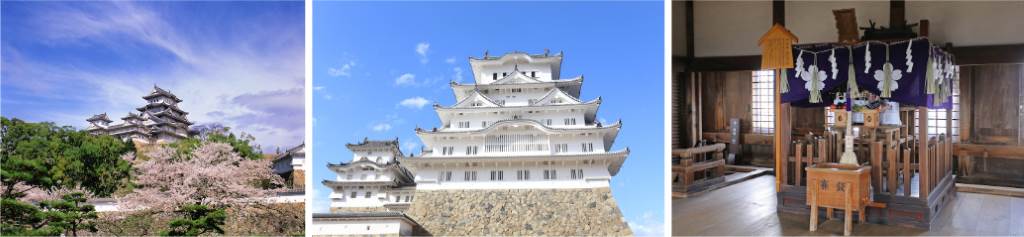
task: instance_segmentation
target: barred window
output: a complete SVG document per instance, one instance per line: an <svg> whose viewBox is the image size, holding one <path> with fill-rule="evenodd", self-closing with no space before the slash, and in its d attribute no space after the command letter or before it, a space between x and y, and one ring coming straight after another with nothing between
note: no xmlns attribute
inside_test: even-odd
<svg viewBox="0 0 1024 237"><path fill-rule="evenodd" d="M774 72L771 70L752 71L752 90L751 117L752 131L755 133L774 133Z"/></svg>
<svg viewBox="0 0 1024 237"><path fill-rule="evenodd" d="M927 134L930 136L936 136L940 134L945 134L947 126L946 120L947 114L947 109L929 109L927 112ZM952 138L955 142L960 139L959 129L960 113L960 94L959 81L953 81L953 92L951 98L952 102L951 125L952 130L951 132ZM920 117L919 112L915 111L914 113L915 121L918 121ZM915 133L919 132L919 125L915 123ZM955 71L957 72L956 78L959 78L959 71Z"/></svg>

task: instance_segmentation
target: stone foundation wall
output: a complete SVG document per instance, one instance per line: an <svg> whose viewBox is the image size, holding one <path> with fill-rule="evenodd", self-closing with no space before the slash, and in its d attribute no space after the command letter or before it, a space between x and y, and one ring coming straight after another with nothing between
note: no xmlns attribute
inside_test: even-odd
<svg viewBox="0 0 1024 237"><path fill-rule="evenodd" d="M415 200L406 214L421 225L426 231L435 236L464 235L547 235L570 236L620 236L632 234L608 188L597 188L593 189L542 189L520 190L440 190L432 191L416 190Z"/></svg>
<svg viewBox="0 0 1024 237"><path fill-rule="evenodd" d="M304 176L304 170L294 170L292 174L292 186L297 189L303 189L305 180Z"/></svg>

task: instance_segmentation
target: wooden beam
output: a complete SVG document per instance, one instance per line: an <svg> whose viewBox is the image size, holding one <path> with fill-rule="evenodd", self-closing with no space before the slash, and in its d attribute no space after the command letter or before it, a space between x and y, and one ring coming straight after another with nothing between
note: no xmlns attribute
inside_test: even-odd
<svg viewBox="0 0 1024 237"><path fill-rule="evenodd" d="M1024 160L1024 146L1006 145L992 145L970 144L958 143L960 144L954 144L954 150L956 154L966 154L970 156L975 156L979 157L984 156L996 157L1012 159Z"/></svg>
<svg viewBox="0 0 1024 237"><path fill-rule="evenodd" d="M962 65L997 64L1016 63L1024 63L1024 44L1013 44L1011 45L964 46L954 47L951 51L955 57L956 63ZM690 70L695 71L723 71L760 70L760 55L747 55L743 56L728 56L706 57L698 57L693 60ZM672 62L685 61L686 57L675 57Z"/></svg>
<svg viewBox="0 0 1024 237"><path fill-rule="evenodd" d="M785 1L783 0L773 0L772 5L772 13L773 23L780 24L784 26L785 26Z"/></svg>
<svg viewBox="0 0 1024 237"><path fill-rule="evenodd" d="M907 25L906 24L905 11L905 0L890 0L890 11L889 28L900 27Z"/></svg>
<svg viewBox="0 0 1024 237"><path fill-rule="evenodd" d="M997 45L975 46L962 46L954 47L951 51L955 57L956 63L960 65L1001 64L1006 63L1024 63L1024 44L1011 44L1009 45Z"/></svg>
<svg viewBox="0 0 1024 237"><path fill-rule="evenodd" d="M686 30L686 38L687 60L687 64L692 66L695 58L695 52L694 15L694 0L690 0L685 3Z"/></svg>
<svg viewBox="0 0 1024 237"><path fill-rule="evenodd" d="M741 144L746 145L768 145L772 144L773 136L769 134L747 133L741 133ZM730 143L730 134L727 132L706 132L702 134L702 138L711 142L720 143Z"/></svg>
<svg viewBox="0 0 1024 237"><path fill-rule="evenodd" d="M926 200L928 196L930 187L930 163L928 153L928 141L929 141L927 133L928 129L927 123L928 111L927 107L918 107L918 125L919 127L917 137L918 142L917 147L918 145L919 171L919 197Z"/></svg>

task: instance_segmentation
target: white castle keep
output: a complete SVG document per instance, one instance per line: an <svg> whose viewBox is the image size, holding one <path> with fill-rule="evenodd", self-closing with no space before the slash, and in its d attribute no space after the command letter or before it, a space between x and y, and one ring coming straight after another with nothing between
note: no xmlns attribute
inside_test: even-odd
<svg viewBox="0 0 1024 237"><path fill-rule="evenodd" d="M561 78L562 55L513 53L497 57L469 58L475 80L473 84L450 83L457 102L452 106L433 105L441 123L437 128L414 130L424 144L420 155L402 155L397 139L385 141L365 140L358 144L347 144L353 155L352 162L327 165L337 175L336 179L321 182L331 188L331 213L314 215L314 235L329 235L333 233L408 235L412 233L445 235L482 234L629 235L629 231L610 193L610 181L619 171L629 153L629 149L611 150L622 123L601 124L595 115L601 103L601 98L584 101L580 99L583 77ZM561 219L539 220L538 215L510 217L505 223L489 224L492 220L472 217L487 215L496 204L525 213L546 212L548 208L561 209ZM505 195L509 193L524 193L526 199L510 203L486 198L491 195ZM582 232L572 228L580 225L606 225ZM465 206L448 208L439 206L454 205L461 200ZM485 231L477 225L497 228ZM554 206L534 206L533 202Z"/></svg>
<svg viewBox="0 0 1024 237"><path fill-rule="evenodd" d="M95 115L86 120L91 124L86 130L94 135L111 135L119 138L145 144L170 143L188 137L188 127L193 124L187 118L188 113L180 109L177 104L183 101L173 94L154 85L152 92L142 97L148 104L135 109L140 113L130 112L122 118L123 122L118 124L112 124L106 113Z"/></svg>

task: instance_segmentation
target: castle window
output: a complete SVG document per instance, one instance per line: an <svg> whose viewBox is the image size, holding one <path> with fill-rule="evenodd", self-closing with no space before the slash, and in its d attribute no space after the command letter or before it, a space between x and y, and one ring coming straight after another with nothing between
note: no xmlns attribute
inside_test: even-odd
<svg viewBox="0 0 1024 237"><path fill-rule="evenodd" d="M442 155L453 155L454 151L454 147L450 146L445 146L447 147L442 147Z"/></svg>
<svg viewBox="0 0 1024 237"><path fill-rule="evenodd" d="M458 128L469 128L470 126L470 122L468 121L460 121L462 122L458 122Z"/></svg>
<svg viewBox="0 0 1024 237"><path fill-rule="evenodd" d="M564 121L564 125L576 125L576 121L575 118L565 118Z"/></svg>
<svg viewBox="0 0 1024 237"><path fill-rule="evenodd" d="M544 180L555 180L557 179L557 175L556 170L552 169L550 170L544 170Z"/></svg>
<svg viewBox="0 0 1024 237"><path fill-rule="evenodd" d="M492 79L495 80L499 79L498 78L497 73L493 73Z"/></svg>
<svg viewBox="0 0 1024 237"><path fill-rule="evenodd" d="M476 155L478 150L478 146L467 146L466 149L466 155Z"/></svg>
<svg viewBox="0 0 1024 237"><path fill-rule="evenodd" d="M562 143L564 144L555 144L554 154L555 153L563 153L568 152L567 145L567 144Z"/></svg>
<svg viewBox="0 0 1024 237"><path fill-rule="evenodd" d="M481 128L485 128L487 127L487 123L486 121L482 121L481 124Z"/></svg>
<svg viewBox="0 0 1024 237"><path fill-rule="evenodd" d="M752 71L752 87L751 120L752 132L757 133L774 133L774 72L770 70Z"/></svg>
<svg viewBox="0 0 1024 237"><path fill-rule="evenodd" d="M451 171L448 171L444 172L444 181L451 181L452 172Z"/></svg>
<svg viewBox="0 0 1024 237"><path fill-rule="evenodd" d="M571 179L575 179L574 180L583 178L583 170L581 169L571 169Z"/></svg>
<svg viewBox="0 0 1024 237"><path fill-rule="evenodd" d="M502 77L508 76L507 75L507 73L506 72L502 72Z"/></svg>
<svg viewBox="0 0 1024 237"><path fill-rule="evenodd" d="M529 180L529 170L518 170L517 173L517 180Z"/></svg>
<svg viewBox="0 0 1024 237"><path fill-rule="evenodd" d="M531 71L531 77L536 77L536 71Z"/></svg>
<svg viewBox="0 0 1024 237"><path fill-rule="evenodd" d="M351 192L350 198L356 198L357 194L357 192Z"/></svg>
<svg viewBox="0 0 1024 237"><path fill-rule="evenodd" d="M475 171L465 171L464 176L464 180L467 181L476 181L477 179L477 172Z"/></svg>
<svg viewBox="0 0 1024 237"><path fill-rule="evenodd" d="M491 171L491 181L499 181L503 180L503 171L499 170L495 171Z"/></svg>
<svg viewBox="0 0 1024 237"><path fill-rule="evenodd" d="M396 196L395 199L394 203L395 202L400 202L401 197L400 196Z"/></svg>
<svg viewBox="0 0 1024 237"><path fill-rule="evenodd" d="M563 100L560 98L554 98L556 99L552 99L551 102L553 104L559 104L563 103Z"/></svg>
<svg viewBox="0 0 1024 237"><path fill-rule="evenodd" d="M371 191L367 191L365 195L365 198L371 198L372 194L372 193Z"/></svg>
<svg viewBox="0 0 1024 237"><path fill-rule="evenodd" d="M520 93L522 92L522 88L515 88L511 89L513 93Z"/></svg>
<svg viewBox="0 0 1024 237"><path fill-rule="evenodd" d="M593 152L593 143L582 143L581 146L581 150L584 152Z"/></svg>
<svg viewBox="0 0 1024 237"><path fill-rule="evenodd" d="M412 198L412 196L406 196L405 198L405 202L411 202Z"/></svg>
<svg viewBox="0 0 1024 237"><path fill-rule="evenodd" d="M546 125L550 126L551 124L552 126L552 119L546 119Z"/></svg>

